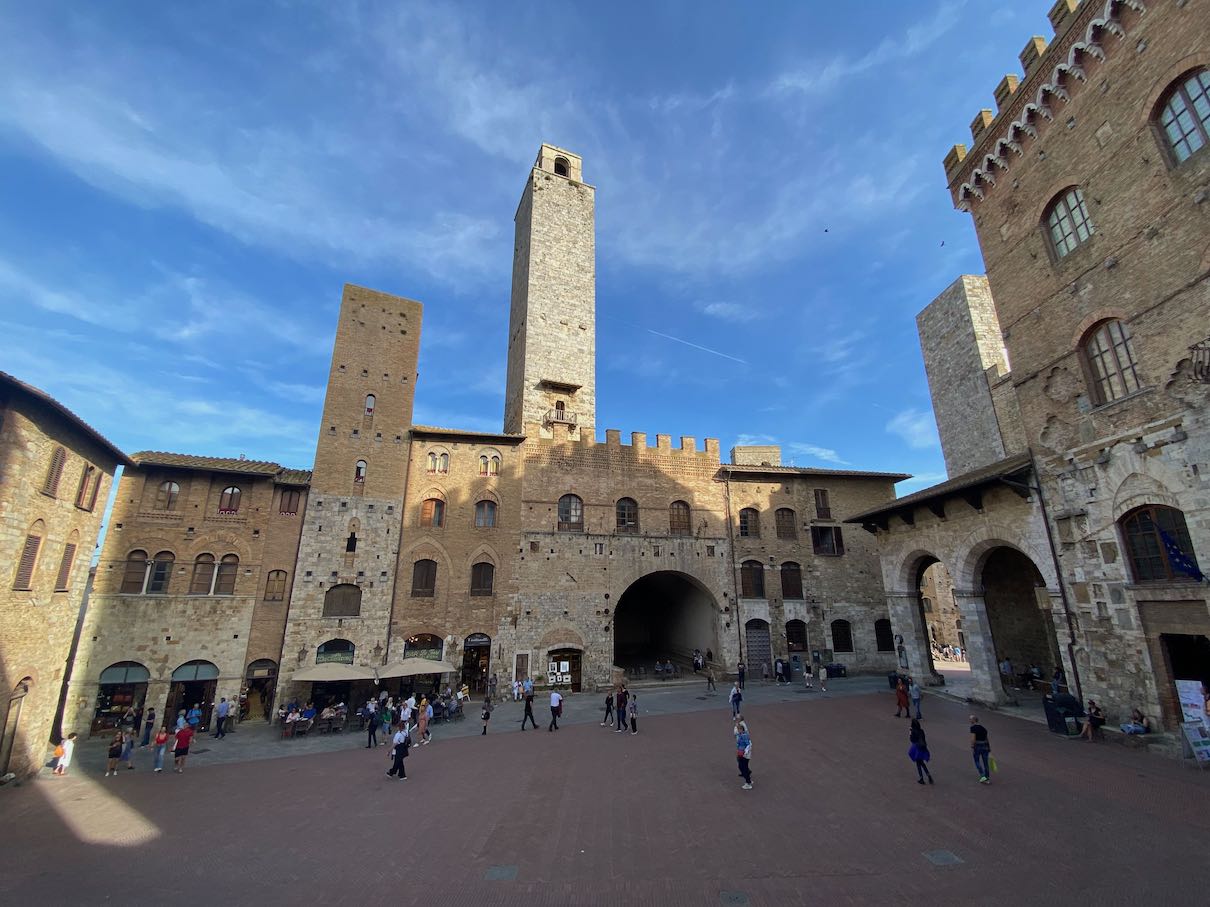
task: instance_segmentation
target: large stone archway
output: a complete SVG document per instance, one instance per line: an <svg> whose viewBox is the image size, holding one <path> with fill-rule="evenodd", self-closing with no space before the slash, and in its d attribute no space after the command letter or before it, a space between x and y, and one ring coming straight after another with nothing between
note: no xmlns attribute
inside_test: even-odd
<svg viewBox="0 0 1210 907"><path fill-rule="evenodd" d="M614 616L614 664L626 669L642 666L650 670L656 659L671 659L684 665L689 663L694 649L720 651L718 635L718 608L714 597L700 581L687 574L675 571L660 571L642 576L632 583L620 597Z"/></svg>

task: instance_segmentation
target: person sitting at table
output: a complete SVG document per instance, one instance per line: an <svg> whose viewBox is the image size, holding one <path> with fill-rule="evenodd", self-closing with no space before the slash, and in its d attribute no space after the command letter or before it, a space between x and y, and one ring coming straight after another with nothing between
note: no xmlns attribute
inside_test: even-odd
<svg viewBox="0 0 1210 907"><path fill-rule="evenodd" d="M327 705L320 714L321 720L331 720L335 718L337 713L335 708L330 705Z"/></svg>
<svg viewBox="0 0 1210 907"><path fill-rule="evenodd" d="M1124 734L1133 735L1139 735L1151 733L1152 727L1150 718L1145 716L1138 708L1132 709L1130 721L1121 725L1121 729Z"/></svg>
<svg viewBox="0 0 1210 907"><path fill-rule="evenodd" d="M288 723L296 722L301 720L301 715L296 705L295 704L287 714L285 720Z"/></svg>
<svg viewBox="0 0 1210 907"><path fill-rule="evenodd" d="M313 703L308 702L306 707L302 712L302 718L307 719L314 719L316 715L316 710Z"/></svg>

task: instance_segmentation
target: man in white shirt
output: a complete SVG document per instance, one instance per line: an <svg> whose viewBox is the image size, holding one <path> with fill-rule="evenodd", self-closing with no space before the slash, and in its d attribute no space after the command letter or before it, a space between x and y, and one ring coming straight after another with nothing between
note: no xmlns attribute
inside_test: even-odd
<svg viewBox="0 0 1210 907"><path fill-rule="evenodd" d="M404 761L408 753L409 739L406 723L400 723L392 740L393 764L386 774L390 777L394 777L400 780L408 780L404 767Z"/></svg>
<svg viewBox="0 0 1210 907"><path fill-rule="evenodd" d="M561 714L563 697L561 693L556 690L552 690L550 696L550 705L552 718L547 730L552 732L558 729L557 719Z"/></svg>

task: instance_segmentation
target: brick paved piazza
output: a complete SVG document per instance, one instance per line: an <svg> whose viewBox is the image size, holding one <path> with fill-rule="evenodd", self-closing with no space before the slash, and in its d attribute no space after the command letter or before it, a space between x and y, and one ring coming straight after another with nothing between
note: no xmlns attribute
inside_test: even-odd
<svg viewBox="0 0 1210 907"><path fill-rule="evenodd" d="M488 737L449 735L409 757L407 783L387 780L385 749L368 751L346 737L333 750L216 765L202 752L183 776L140 769L109 780L98 777L87 754L73 777L40 779L0 793L8 841L0 902L11 904L115 903L564 904L660 905L889 903L916 904L1199 902L1206 843L1210 838L1210 779L1179 763L1110 743L1093 745L1056 738L1038 724L993 714L984 717L1001 770L990 787L977 784L966 743L966 706L929 696L924 703L937 786L919 787L906 754L907 722L893 718L893 698L869 680L850 680L827 698L765 691L750 694L755 790L740 790L725 702L667 690L647 695L655 715L644 715L637 738L604 730L589 715L597 696L570 699L572 719L561 732L517 732L510 705L500 710ZM962 862L936 866L937 852Z"/></svg>

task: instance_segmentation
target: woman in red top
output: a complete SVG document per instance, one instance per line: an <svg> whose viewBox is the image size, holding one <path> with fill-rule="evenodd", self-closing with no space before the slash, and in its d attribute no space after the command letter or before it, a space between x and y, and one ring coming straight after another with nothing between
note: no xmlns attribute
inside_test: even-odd
<svg viewBox="0 0 1210 907"><path fill-rule="evenodd" d="M176 731L176 735L174 751L176 773L183 773L184 768L190 745L194 735L194 731L191 726L188 725Z"/></svg>
<svg viewBox="0 0 1210 907"><path fill-rule="evenodd" d="M902 678L900 678L896 684L895 693L897 705L896 717L900 717L902 711L902 717L910 719L911 715L908 691Z"/></svg>
<svg viewBox="0 0 1210 907"><path fill-rule="evenodd" d="M159 730L154 739L154 772L161 772L163 767L163 761L166 750L169 737L166 727L162 725Z"/></svg>

